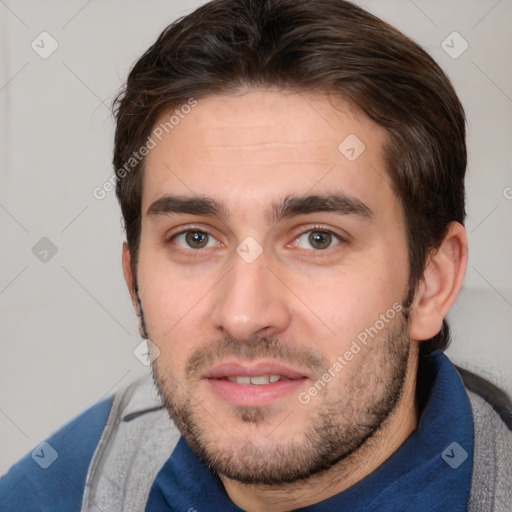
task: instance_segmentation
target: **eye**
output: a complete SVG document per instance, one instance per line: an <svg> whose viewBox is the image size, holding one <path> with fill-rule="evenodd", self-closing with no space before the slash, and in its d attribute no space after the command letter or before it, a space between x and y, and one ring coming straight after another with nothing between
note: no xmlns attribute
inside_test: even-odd
<svg viewBox="0 0 512 512"><path fill-rule="evenodd" d="M298 237L296 239L297 246L304 249L308 249L312 248L318 250L325 250L337 245L341 242L340 238L332 232L324 230L311 230L313 231L308 231L302 234Z"/></svg>
<svg viewBox="0 0 512 512"><path fill-rule="evenodd" d="M186 249L200 249L212 247L216 246L219 242L213 237L208 233L203 231L197 230L187 230L179 233L171 238L179 247Z"/></svg>

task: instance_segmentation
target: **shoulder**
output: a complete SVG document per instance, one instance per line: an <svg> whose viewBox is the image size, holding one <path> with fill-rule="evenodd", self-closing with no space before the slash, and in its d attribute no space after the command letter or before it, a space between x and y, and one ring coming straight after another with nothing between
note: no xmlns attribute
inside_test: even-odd
<svg viewBox="0 0 512 512"><path fill-rule="evenodd" d="M88 510L94 506L101 510L126 511L125 503L130 503L133 510L143 510L153 481L165 462L171 455L180 437L180 433L172 422L166 410L150 376L140 379L115 395L108 421L89 468L82 505L84 510Z"/></svg>
<svg viewBox="0 0 512 512"><path fill-rule="evenodd" d="M10 468L7 474L0 479L0 511L5 512L80 512L86 504L99 502L110 510L117 500L121 503L128 493L132 500L144 500L156 474L175 446L180 436L170 419L154 386L151 376L147 375L132 382L111 396L90 408L63 427Z"/></svg>
<svg viewBox="0 0 512 512"><path fill-rule="evenodd" d="M472 409L474 424L474 446L472 483L468 510L482 512L488 511L505 512L509 510L509 505L512 501L512 400L505 392L490 382L469 371L457 368L464 382Z"/></svg>
<svg viewBox="0 0 512 512"><path fill-rule="evenodd" d="M478 409L483 407L482 411L492 408L509 430L512 430L512 399L506 392L494 384L482 377L470 371L456 366L457 370L461 376L470 397L479 397L481 400L472 400L472 406Z"/></svg>
<svg viewBox="0 0 512 512"><path fill-rule="evenodd" d="M96 404L75 418L34 449L12 467L0 480L0 509L5 512L23 512L50 511L54 512L80 510L81 501L87 473L90 462L108 419L114 398L110 397Z"/></svg>

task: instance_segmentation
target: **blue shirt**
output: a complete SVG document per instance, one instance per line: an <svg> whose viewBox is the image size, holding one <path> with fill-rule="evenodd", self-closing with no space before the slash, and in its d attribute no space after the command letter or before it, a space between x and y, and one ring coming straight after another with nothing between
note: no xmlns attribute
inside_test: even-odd
<svg viewBox="0 0 512 512"><path fill-rule="evenodd" d="M469 401L459 375L445 354L439 351L430 355L431 371L426 377L428 391L417 428L394 454L370 475L344 492L311 506L298 510L312 512L343 511L388 512L452 512L465 511L470 488L473 453L473 421ZM0 512L79 512L89 465L106 423L112 402L112 398L101 402L73 420L13 466L0 481ZM182 438L160 471L152 485L146 508L147 512L221 512L240 512L240 508L233 504L227 495L220 480L205 467Z"/></svg>
<svg viewBox="0 0 512 512"><path fill-rule="evenodd" d="M0 479L0 512L72 512L80 510L89 465L109 415L112 397L97 404L77 417L11 467L8 473Z"/></svg>
<svg viewBox="0 0 512 512"><path fill-rule="evenodd" d="M398 512L402 511L419 512L466 512L471 480L473 453L473 419L468 397L458 373L443 352L437 351L430 356L430 389L417 428L391 457L364 479L346 490L330 498L313 505L298 509L305 512L337 512L341 511L360 512ZM146 512L162 512L207 511L238 512L242 510L229 499L219 478L208 470L190 449L182 437L173 452L160 471L153 484L146 507Z"/></svg>

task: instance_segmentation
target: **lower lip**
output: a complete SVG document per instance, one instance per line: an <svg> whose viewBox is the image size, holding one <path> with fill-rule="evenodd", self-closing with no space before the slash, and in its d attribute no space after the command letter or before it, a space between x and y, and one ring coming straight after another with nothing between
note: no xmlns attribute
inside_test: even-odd
<svg viewBox="0 0 512 512"><path fill-rule="evenodd" d="M250 385L238 384L225 379L206 379L214 393L224 401L236 406L244 407L268 405L285 396L294 392L298 394L307 379L302 377L301 379L283 380L277 382L261 385Z"/></svg>

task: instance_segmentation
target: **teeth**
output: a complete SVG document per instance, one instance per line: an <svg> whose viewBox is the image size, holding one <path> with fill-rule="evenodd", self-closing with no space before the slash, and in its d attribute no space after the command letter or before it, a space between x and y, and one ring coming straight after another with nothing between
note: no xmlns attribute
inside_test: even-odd
<svg viewBox="0 0 512 512"><path fill-rule="evenodd" d="M250 380L251 384L256 385L260 385L269 384L270 381L269 376L257 376L255 377L251 377Z"/></svg>
<svg viewBox="0 0 512 512"><path fill-rule="evenodd" d="M228 377L228 381L239 384L248 385L250 384L255 385L263 385L276 382L282 379L279 375L272 375L270 376L264 375L262 376L256 376L252 377L246 376L242 376Z"/></svg>
<svg viewBox="0 0 512 512"><path fill-rule="evenodd" d="M241 376L237 377L228 377L228 380L235 383L240 384L246 384L246 385L251 383L251 378L247 376Z"/></svg>

